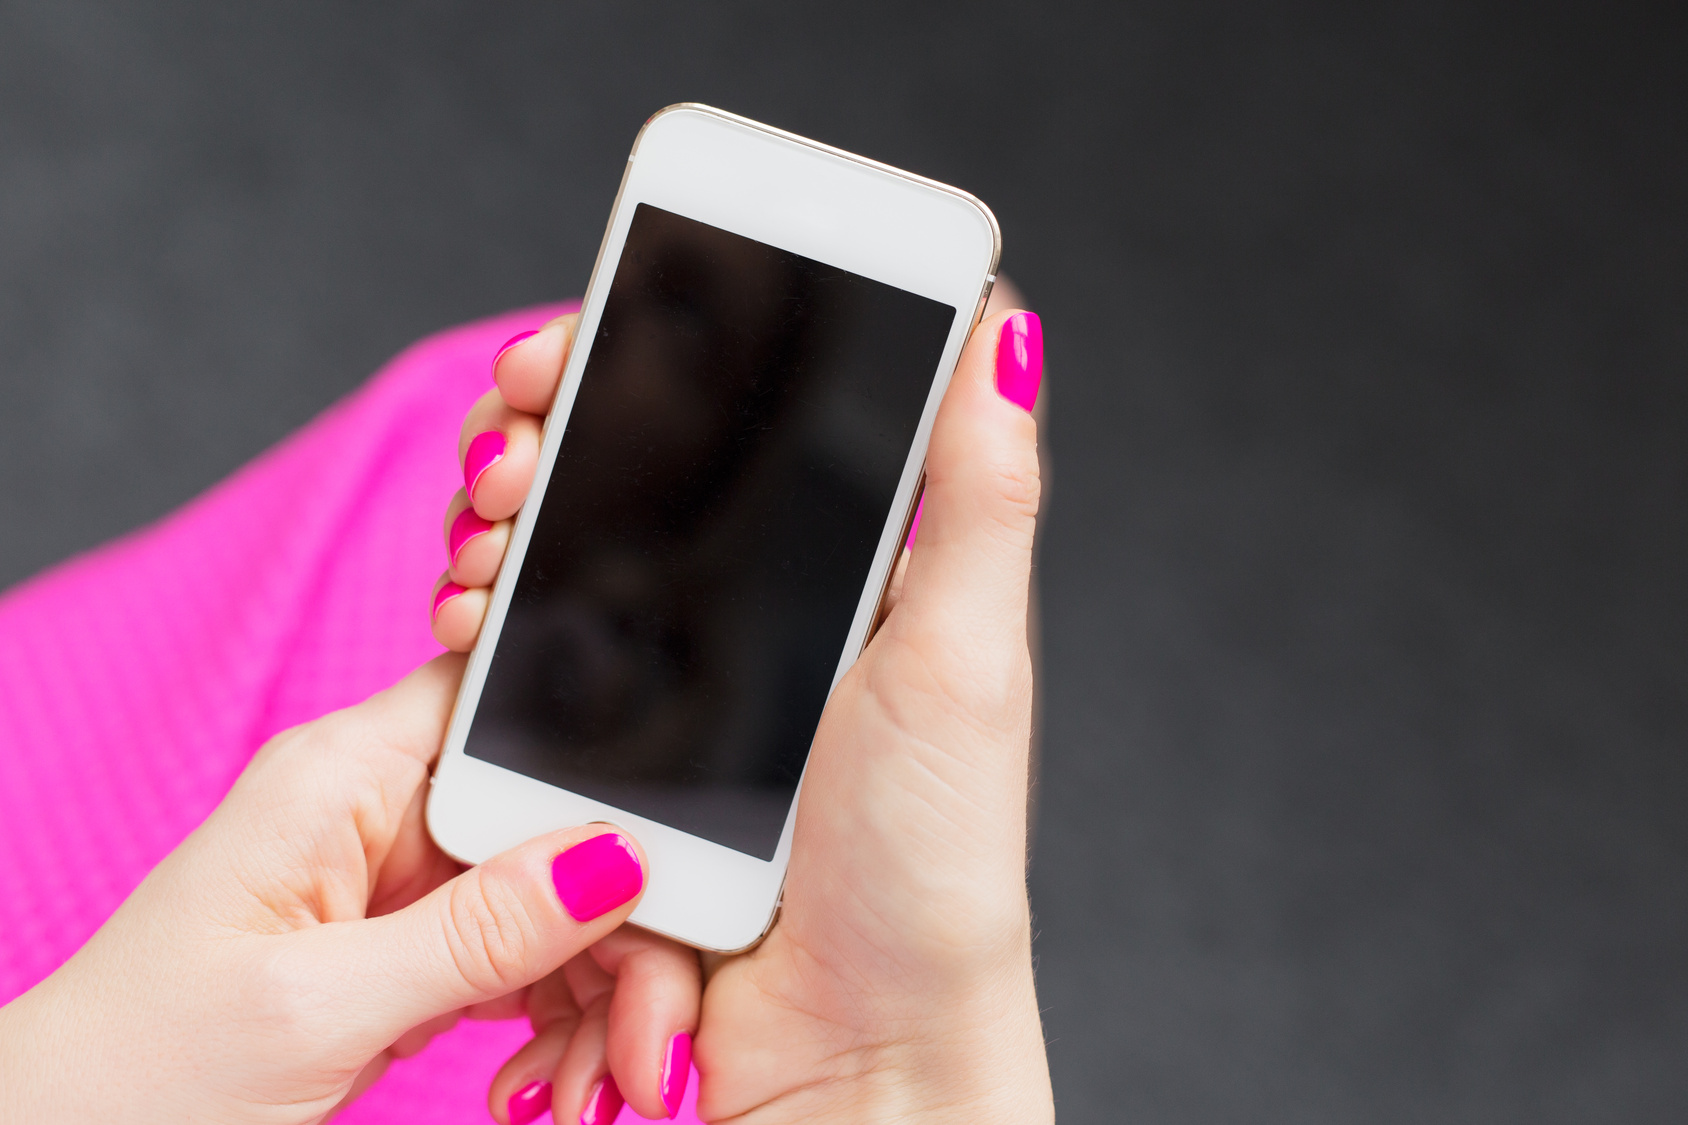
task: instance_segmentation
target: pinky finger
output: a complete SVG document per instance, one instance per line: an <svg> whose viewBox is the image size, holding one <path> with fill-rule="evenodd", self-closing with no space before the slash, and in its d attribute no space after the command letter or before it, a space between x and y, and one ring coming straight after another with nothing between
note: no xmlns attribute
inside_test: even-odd
<svg viewBox="0 0 1688 1125"><path fill-rule="evenodd" d="M489 591L484 588L466 588L450 581L448 575L443 575L433 591L430 609L433 635L444 647L457 652L466 652L474 645L484 619L489 599Z"/></svg>

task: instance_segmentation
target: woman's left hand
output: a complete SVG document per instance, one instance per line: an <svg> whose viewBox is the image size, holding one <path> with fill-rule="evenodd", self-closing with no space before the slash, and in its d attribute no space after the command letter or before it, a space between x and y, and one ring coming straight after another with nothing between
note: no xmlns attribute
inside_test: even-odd
<svg viewBox="0 0 1688 1125"><path fill-rule="evenodd" d="M414 1053L462 1016L530 1016L553 1034L592 1029L569 1081L589 1084L609 1072L636 1107L661 1107L664 1049L677 1033L696 1031L701 982L695 953L635 929L619 929L643 893L645 866L636 841L602 825L554 831L466 872L433 845L422 822L430 763L438 751L463 660L446 655L369 701L280 735L263 748L213 815L154 871L79 953L39 986L0 1011L0 1121L205 1121L276 1124L320 1122L374 1081L392 1059ZM549 1073L535 1075L520 1106L493 1106L497 1119L536 1117L549 1099Z"/></svg>

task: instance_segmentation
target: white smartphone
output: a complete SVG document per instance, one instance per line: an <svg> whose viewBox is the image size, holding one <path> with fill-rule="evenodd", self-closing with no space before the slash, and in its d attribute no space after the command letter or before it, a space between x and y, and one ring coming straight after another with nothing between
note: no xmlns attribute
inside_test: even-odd
<svg viewBox="0 0 1688 1125"><path fill-rule="evenodd" d="M655 114L637 136L584 300L578 334L544 430L536 481L519 515L478 643L470 656L427 806L429 831L446 853L473 864L549 830L592 822L611 822L637 837L649 858L647 889L631 921L701 949L729 952L751 947L772 924L782 892L806 758L828 695L867 643L919 489L931 423L967 337L980 318L1001 250L993 214L970 194L705 106L682 103Z"/></svg>

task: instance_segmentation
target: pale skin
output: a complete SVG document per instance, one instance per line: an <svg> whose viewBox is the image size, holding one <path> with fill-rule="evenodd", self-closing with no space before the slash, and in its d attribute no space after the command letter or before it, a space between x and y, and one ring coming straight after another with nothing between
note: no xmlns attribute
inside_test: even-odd
<svg viewBox="0 0 1688 1125"><path fill-rule="evenodd" d="M492 1080L488 1108L505 1125L509 1096L537 1079L553 1083L553 1116L571 1123L606 1072L639 1114L663 1117L660 1066L672 1035L695 1032L702 1118L714 1122L1050 1122L1053 1109L1032 976L1030 919L1024 881L1027 765L1033 693L1026 603L1040 487L1034 418L995 391L993 361L1003 313L988 317L969 343L933 428L924 519L883 626L829 701L807 767L782 915L767 940L746 955L709 959L623 923L638 898L585 921L564 910L549 875L553 856L607 828L593 825L549 834L466 872L433 846L422 823L423 798L462 665L460 656L443 656L367 702L280 735L261 751L215 814L159 866L75 958L0 1013L0 1122L64 1119L69 1096L77 1117L118 1121L318 1122L459 1017L528 1016L536 1035ZM476 484L474 508L495 527L463 548L447 576L469 590L438 608L435 635L454 651L471 647L537 458L539 428L573 338L573 318L561 318L499 359L496 388L470 410L459 446L492 427L506 433L508 452ZM461 492L448 509L446 526L470 501Z"/></svg>

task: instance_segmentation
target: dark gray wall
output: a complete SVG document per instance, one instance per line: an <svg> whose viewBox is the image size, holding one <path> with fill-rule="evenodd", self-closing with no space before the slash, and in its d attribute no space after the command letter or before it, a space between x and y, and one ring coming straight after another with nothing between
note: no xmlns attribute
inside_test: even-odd
<svg viewBox="0 0 1688 1125"><path fill-rule="evenodd" d="M1006 232L1006 265L1047 321L1057 478L1045 552L1047 737L1034 891L1043 995L1063 1121L1668 1121L1688 1116L1688 572L1688 206L1682 15L1414 4L1288 11L1234 3L788 5L338 4L118 4L0 2L0 584L167 511L310 417L411 338L448 323L581 289L631 137L650 110L679 99L706 100L964 185L993 204Z"/></svg>

